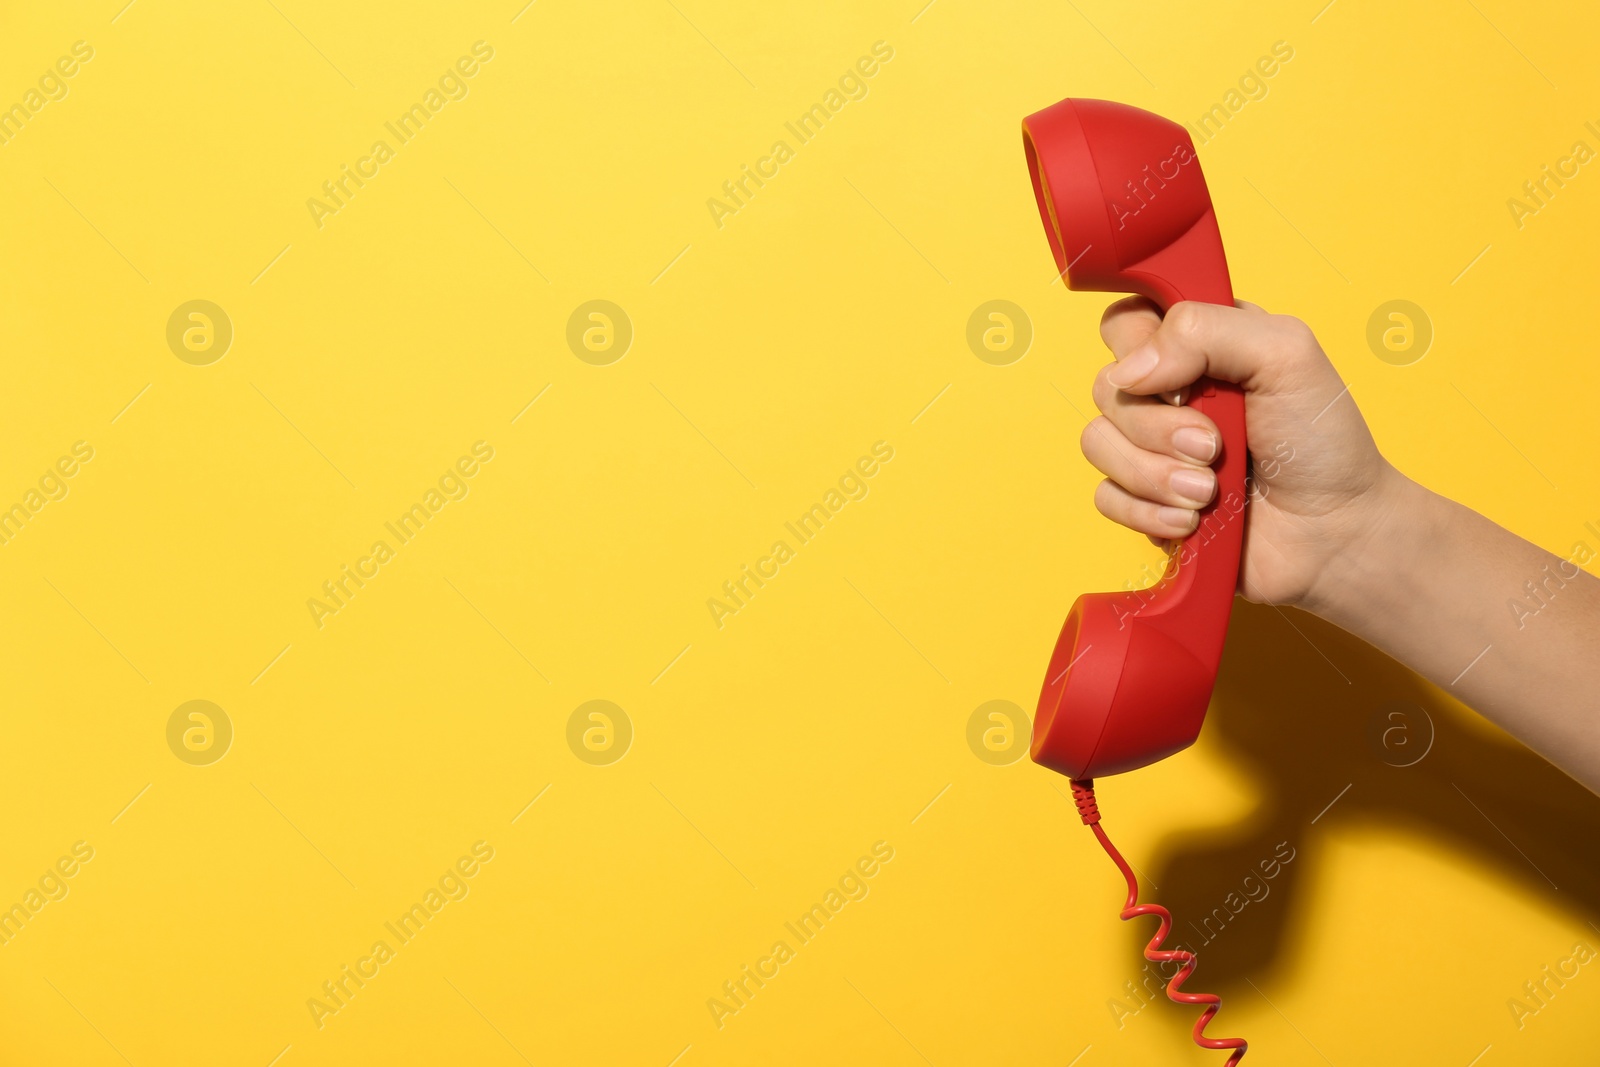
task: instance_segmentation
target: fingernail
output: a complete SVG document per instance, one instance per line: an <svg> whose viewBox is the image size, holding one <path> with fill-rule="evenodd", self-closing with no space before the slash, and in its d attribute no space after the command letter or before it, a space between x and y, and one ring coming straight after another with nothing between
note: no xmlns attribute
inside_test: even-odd
<svg viewBox="0 0 1600 1067"><path fill-rule="evenodd" d="M1183 508L1164 506L1158 509L1157 517L1164 524L1179 529L1187 530L1194 520L1195 512Z"/></svg>
<svg viewBox="0 0 1600 1067"><path fill-rule="evenodd" d="M1217 440L1215 435L1209 431L1194 427L1182 427L1175 432L1173 438L1173 446L1179 453L1197 462L1208 463L1214 459L1217 453Z"/></svg>
<svg viewBox="0 0 1600 1067"><path fill-rule="evenodd" d="M1125 389L1136 384L1150 374L1156 367L1159 362L1159 355L1154 346L1147 343L1122 360L1108 373L1107 380L1118 389Z"/></svg>
<svg viewBox="0 0 1600 1067"><path fill-rule="evenodd" d="M1174 472L1170 478L1170 485L1173 491L1185 498L1202 505L1210 502L1215 486L1215 475L1208 469L1201 470L1181 469Z"/></svg>

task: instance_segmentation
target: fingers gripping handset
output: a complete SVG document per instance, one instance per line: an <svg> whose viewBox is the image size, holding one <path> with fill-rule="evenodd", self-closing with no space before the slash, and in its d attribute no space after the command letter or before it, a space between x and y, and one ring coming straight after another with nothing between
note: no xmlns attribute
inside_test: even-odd
<svg viewBox="0 0 1600 1067"><path fill-rule="evenodd" d="M1236 385L1202 378L1191 388L1188 403L1214 421L1222 437L1214 502L1200 512L1198 528L1175 550L1162 580L1149 590L1084 594L1072 605L1051 659L1034 722L1031 756L1036 762L1081 781L1151 764L1191 744L1198 735L1215 681L1238 576L1243 536L1247 460L1243 395ZM1138 293L1166 309L1183 300L1234 304L1220 232L1191 138L1182 126L1145 111L1109 101L1068 98L1023 120L1024 143L1036 197L1052 251L1070 289Z"/></svg>

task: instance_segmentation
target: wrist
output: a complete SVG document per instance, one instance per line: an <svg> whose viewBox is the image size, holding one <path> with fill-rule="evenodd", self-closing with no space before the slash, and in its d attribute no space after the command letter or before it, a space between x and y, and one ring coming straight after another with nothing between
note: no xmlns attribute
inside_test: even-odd
<svg viewBox="0 0 1600 1067"><path fill-rule="evenodd" d="M1383 472L1350 513L1342 533L1334 538L1335 547L1299 607L1359 635L1368 630L1374 617L1393 613L1415 595L1428 561L1428 546L1437 543L1440 498L1384 461Z"/></svg>

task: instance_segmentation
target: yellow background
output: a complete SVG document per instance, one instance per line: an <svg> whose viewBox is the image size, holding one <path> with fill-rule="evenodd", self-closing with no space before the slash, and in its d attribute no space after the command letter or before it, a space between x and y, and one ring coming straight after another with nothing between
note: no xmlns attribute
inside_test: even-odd
<svg viewBox="0 0 1600 1067"><path fill-rule="evenodd" d="M314 4L299 0L9 4L0 33L0 103L18 99L78 39L96 54L0 153L4 386L0 391L0 497L9 505L79 439L96 455L0 554L5 621L0 905L20 899L77 840L96 854L0 953L1 1061L19 1064L668 1063L1212 1063L1186 1039L1193 1012L1161 1002L1116 1021L1146 931L1117 922L1121 885L1064 798L1066 783L1026 761L996 768L967 748L967 718L989 699L1031 707L1058 626L1078 592L1123 587L1155 552L1092 513L1094 474L1077 453L1103 300L1056 285L1023 165L1019 118L1066 95L1112 97L1193 122L1281 39L1295 55L1201 152L1241 295L1311 322L1397 465L1563 556L1598 524L1592 304L1600 180L1592 165L1519 230L1505 202L1600 120L1592 10L1491 0L1183 5L996 3L742 4L697 0ZM1225 994L1214 1034L1246 1036L1259 1063L1544 1064L1592 1057L1600 978L1587 967L1518 1030L1506 1001L1598 931L1600 803L1438 692L1317 619L1241 604L1207 732L1190 752L1100 787L1108 828L1183 923L1215 908L1283 840L1297 857L1207 949L1193 987ZM896 450L869 487L719 631L705 604L879 439ZM317 629L305 604L480 439L496 457L346 608ZM305 204L480 39L495 50L468 87L320 230ZM869 887L719 1031L706 1005L880 839L896 850ZM321 1030L306 1005L479 839L495 858ZM720 230L705 203L881 39L895 57ZM1367 316L1396 297L1425 307L1437 336L1420 363L1393 367L1367 349ZM1024 359L991 367L966 347L967 316L991 298L1022 305L1036 333ZM591 298L623 306L636 334L620 362L591 367L566 347L567 316ZM192 367L166 347L167 317L191 298L219 303L236 331L224 359ZM236 734L220 763L186 766L165 742L172 709L195 698L222 706ZM622 761L591 767L567 748L568 715L591 698L622 706L636 734ZM1366 735L1372 715L1396 700L1425 707L1438 735L1415 767L1389 767Z"/></svg>

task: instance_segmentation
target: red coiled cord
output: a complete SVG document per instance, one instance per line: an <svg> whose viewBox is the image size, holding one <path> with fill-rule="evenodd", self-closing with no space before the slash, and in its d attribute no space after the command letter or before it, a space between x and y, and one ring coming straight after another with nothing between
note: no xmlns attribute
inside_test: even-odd
<svg viewBox="0 0 1600 1067"><path fill-rule="evenodd" d="M1167 909L1155 903L1137 904L1138 887L1134 872L1112 843L1100 825L1100 816L1091 780L1071 780L1073 796L1083 822L1089 826L1104 849L1122 873L1128 886L1127 901L1119 916L1125 921L1143 915L1159 915L1160 927L1144 949L1144 957L1152 962L1183 961L1183 965L1166 986L1167 997L1175 1003L1208 1005L1191 1031L1194 1042L1204 1048L1216 1050L1235 1050L1223 1067L1234 1067L1246 1053L1248 1043L1242 1038L1215 1039L1204 1036L1205 1027L1219 1010L1221 998L1214 994L1181 992L1181 985L1194 971L1197 961L1195 954L1181 949L1163 950L1159 948L1171 929L1171 917Z"/></svg>

